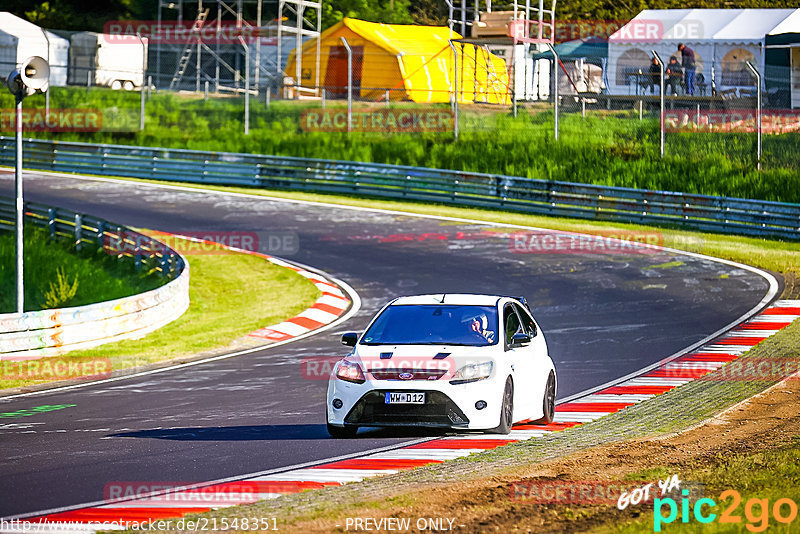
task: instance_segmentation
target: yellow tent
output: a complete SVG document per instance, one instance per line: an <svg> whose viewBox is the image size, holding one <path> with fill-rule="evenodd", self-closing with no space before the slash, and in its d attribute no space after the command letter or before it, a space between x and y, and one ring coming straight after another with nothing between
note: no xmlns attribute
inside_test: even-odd
<svg viewBox="0 0 800 534"><path fill-rule="evenodd" d="M341 22L324 31L320 37L320 83L331 97L340 97L346 94L347 78L347 54L340 37L345 37L352 51L353 61L353 93L356 98L376 101L384 99L388 89L392 100L411 100L418 103L449 102L453 94L454 68L453 53L449 44L449 39L460 39L460 35L446 27L378 24L345 17ZM455 43L459 62L459 102L509 103L508 76L504 60L475 45ZM302 47L301 75L300 86L313 87L317 81L316 64L317 40L308 40ZM288 59L286 71L291 76L296 70L294 49Z"/></svg>

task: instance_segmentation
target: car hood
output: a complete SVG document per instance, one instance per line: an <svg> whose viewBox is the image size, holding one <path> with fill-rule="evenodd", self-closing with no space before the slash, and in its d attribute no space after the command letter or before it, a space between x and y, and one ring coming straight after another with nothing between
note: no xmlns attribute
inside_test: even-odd
<svg viewBox="0 0 800 534"><path fill-rule="evenodd" d="M346 359L359 363L366 372L370 372L374 370L407 369L445 370L447 375L451 375L464 365L493 361L493 356L497 349L497 345L479 347L455 345L379 345L371 346L359 345L356 351Z"/></svg>

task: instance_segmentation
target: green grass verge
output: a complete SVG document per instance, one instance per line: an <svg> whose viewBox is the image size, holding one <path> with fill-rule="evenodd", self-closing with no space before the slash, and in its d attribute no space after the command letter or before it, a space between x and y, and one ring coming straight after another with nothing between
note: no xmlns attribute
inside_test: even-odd
<svg viewBox="0 0 800 534"><path fill-rule="evenodd" d="M585 121L577 113L563 113L558 143L553 139L553 115L539 104L513 118L507 108L463 106L461 136L456 142L450 132L403 134L304 132L301 128L300 112L319 103L275 101L269 109L255 99L251 104L250 135L243 135L243 103L241 98L212 98L207 100L168 93L153 94L147 105L146 129L138 132L139 94L106 89L52 88L51 108L125 110L132 114L134 132L32 132L25 135L42 138L77 141L337 159L495 173L534 178L794 202L800 202L800 161L796 156L800 133L764 136L763 172L755 170L755 135L743 133L668 133L666 159L659 158L659 132L656 114L641 122L633 111L609 112L591 109ZM43 108L44 98L37 95L26 100L26 109ZM0 108L14 107L10 94L0 94Z"/></svg>
<svg viewBox="0 0 800 534"><path fill-rule="evenodd" d="M177 320L140 339L123 341L87 350L72 352L57 359L67 362L80 362L109 358L113 370L125 369L183 357L190 357L201 352L226 346L238 338L259 328L271 325L293 316L307 308L320 296L319 290L309 281L292 270L277 266L257 256L226 251L221 251L212 255L189 256L190 270L190 306L187 312ZM14 378L0 380L0 388L28 386L44 382L40 380L22 380ZM189 244L176 239L176 244L182 249L190 249Z"/></svg>
<svg viewBox="0 0 800 534"><path fill-rule="evenodd" d="M40 229L28 228L25 233L24 247L25 311L33 311L47 308L80 306L125 297L156 288L164 283L163 279L155 273L137 272L132 262L122 261L86 246L82 252L76 252L73 243L65 239L49 240L46 232ZM0 234L0 313L10 313L16 311L15 275L16 271L15 233L4 231ZM47 296L58 284L59 273L65 285L75 290L71 297L68 290L61 293L60 297L48 305Z"/></svg>

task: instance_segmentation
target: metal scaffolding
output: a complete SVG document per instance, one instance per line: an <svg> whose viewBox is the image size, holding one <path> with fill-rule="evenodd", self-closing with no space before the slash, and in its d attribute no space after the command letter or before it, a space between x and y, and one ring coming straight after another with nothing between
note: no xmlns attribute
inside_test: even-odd
<svg viewBox="0 0 800 534"><path fill-rule="evenodd" d="M217 92L240 92L244 90L243 84L248 75L252 83L251 92L258 94L259 87L274 89L283 85L284 76L289 75L300 81L302 73L302 58L300 53L295 73L285 73L283 69L286 63L285 56L293 49L302 47L304 40L319 37L321 29L321 1L303 0L159 0L157 26L156 30L162 37L172 23L184 28L182 40L156 39L150 50L151 56L149 64L155 67L153 79L157 87L200 91L208 84ZM317 74L319 71L319 43L316 56ZM173 19L171 11L177 11L177 20ZM174 29L171 35L180 35ZM319 85L318 75L314 85Z"/></svg>

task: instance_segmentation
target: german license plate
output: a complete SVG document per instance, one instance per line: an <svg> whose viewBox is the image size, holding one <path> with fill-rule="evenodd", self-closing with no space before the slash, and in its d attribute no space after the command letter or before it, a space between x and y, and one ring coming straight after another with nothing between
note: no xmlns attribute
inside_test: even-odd
<svg viewBox="0 0 800 534"><path fill-rule="evenodd" d="M385 404L425 404L425 393L413 392L385 392Z"/></svg>

